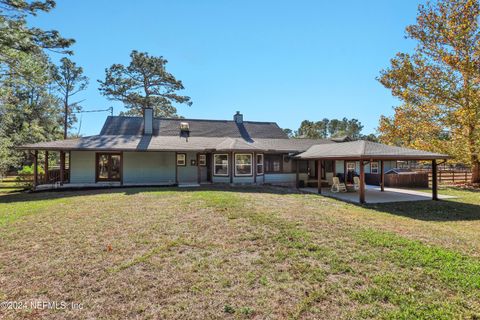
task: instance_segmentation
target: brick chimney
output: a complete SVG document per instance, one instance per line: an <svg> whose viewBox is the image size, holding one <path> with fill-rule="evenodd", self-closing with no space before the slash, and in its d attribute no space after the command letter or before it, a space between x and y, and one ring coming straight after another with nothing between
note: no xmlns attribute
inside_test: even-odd
<svg viewBox="0 0 480 320"><path fill-rule="evenodd" d="M146 108L143 110L144 120L144 135L152 135L153 133L153 109L151 108Z"/></svg>
<svg viewBox="0 0 480 320"><path fill-rule="evenodd" d="M243 114L242 114L238 111L237 111L233 118L236 123L238 124L242 124L243 122Z"/></svg>

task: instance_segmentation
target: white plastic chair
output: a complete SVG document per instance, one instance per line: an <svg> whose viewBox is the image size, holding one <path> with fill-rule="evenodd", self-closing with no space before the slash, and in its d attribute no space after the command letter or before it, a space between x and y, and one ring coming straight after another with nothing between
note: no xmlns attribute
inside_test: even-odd
<svg viewBox="0 0 480 320"><path fill-rule="evenodd" d="M357 191L360 189L360 181L359 177L355 177L357 176L353 177L354 183L354 190Z"/></svg>
<svg viewBox="0 0 480 320"><path fill-rule="evenodd" d="M331 189L331 192L337 193L340 192L347 192L347 189L345 183L341 183L339 178L337 177L333 177L332 183L333 182Z"/></svg>

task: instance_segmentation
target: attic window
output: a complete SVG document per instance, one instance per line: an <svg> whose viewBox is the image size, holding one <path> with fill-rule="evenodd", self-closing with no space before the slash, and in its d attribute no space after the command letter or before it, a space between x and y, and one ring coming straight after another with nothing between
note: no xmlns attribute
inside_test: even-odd
<svg viewBox="0 0 480 320"><path fill-rule="evenodd" d="M181 122L180 125L180 131L183 132L187 132L191 131L189 129L189 123L187 122Z"/></svg>

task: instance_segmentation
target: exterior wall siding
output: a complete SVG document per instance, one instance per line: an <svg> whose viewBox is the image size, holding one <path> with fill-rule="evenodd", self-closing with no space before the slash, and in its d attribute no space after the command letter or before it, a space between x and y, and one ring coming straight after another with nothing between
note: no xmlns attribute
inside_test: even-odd
<svg viewBox="0 0 480 320"><path fill-rule="evenodd" d="M123 152L123 179L124 183L139 184L175 184L175 152Z"/></svg>
<svg viewBox="0 0 480 320"><path fill-rule="evenodd" d="M193 160L197 161L197 153L195 152L183 152L181 153L186 153L186 166L178 166L177 170L178 178L178 183L198 183L198 170L197 165L193 166L191 165L191 161ZM176 159L174 162L175 166L176 164ZM172 169L175 170L175 168Z"/></svg>
<svg viewBox="0 0 480 320"><path fill-rule="evenodd" d="M336 160L335 163L336 173L344 173L344 161L342 160ZM384 168L385 172L396 167L396 161L384 161ZM371 172L370 168L370 164L366 164L365 167L365 173L369 173ZM356 161L356 171L358 174L360 170L360 166L359 161ZM380 161L379 163L379 169L380 167Z"/></svg>
<svg viewBox="0 0 480 320"><path fill-rule="evenodd" d="M212 180L214 184L215 183L230 183L230 177L228 176L213 176Z"/></svg>
<svg viewBox="0 0 480 320"><path fill-rule="evenodd" d="M125 184L174 184L175 180L176 152L123 152L123 179ZM71 183L95 183L95 152L91 151L72 151L71 160ZM178 166L177 171L179 183L198 183L198 167L191 165L191 160L197 160L197 152L186 152L187 156L187 162L185 167ZM296 178L295 172L285 172L283 173L267 173L263 176L257 176L257 183L291 185L295 184ZM253 184L254 176L240 177L233 176L233 184ZM212 183L230 183L230 176L212 176ZM337 173L343 173L343 160L337 160L334 165ZM395 167L397 162L393 161L385 161L385 172ZM327 172L326 181L330 183L334 174ZM306 173L300 173L299 179L306 181L308 178ZM365 169L366 173L370 173L370 166L366 165ZM357 160L356 167L358 173L359 171L359 162ZM206 168L203 168L205 172L202 172L206 180ZM311 169L315 170L313 163Z"/></svg>
<svg viewBox="0 0 480 320"><path fill-rule="evenodd" d="M274 184L295 184L296 180L296 173L266 173L265 176L265 183Z"/></svg>
<svg viewBox="0 0 480 320"><path fill-rule="evenodd" d="M246 176L238 177L234 176L233 179L233 183L240 184L252 184L254 183L254 179L253 176ZM258 181L258 176L257 179Z"/></svg>
<svg viewBox="0 0 480 320"><path fill-rule="evenodd" d="M74 184L91 183L95 183L95 152L89 151L71 151L70 176L70 183Z"/></svg>

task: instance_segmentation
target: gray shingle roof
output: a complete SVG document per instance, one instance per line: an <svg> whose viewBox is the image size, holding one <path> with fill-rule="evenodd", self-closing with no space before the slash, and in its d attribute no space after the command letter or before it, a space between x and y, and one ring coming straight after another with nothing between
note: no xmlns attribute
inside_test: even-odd
<svg viewBox="0 0 480 320"><path fill-rule="evenodd" d="M190 130L190 137L219 137L242 138L246 140L257 138L288 139L288 137L280 127L275 122L258 122L244 121L243 124L238 124L234 121L220 120L179 119L163 118L154 118L153 125L153 135L158 136L179 136L180 122L188 122ZM134 136L143 134L144 125L142 117L109 116L106 120L102 129L99 135L127 135Z"/></svg>
<svg viewBox="0 0 480 320"><path fill-rule="evenodd" d="M297 158L302 159L335 158L368 159L407 159L418 160L441 159L449 158L449 156L447 155L412 149L393 146L367 141L360 140L358 141L346 142L333 144L315 145L311 147L306 151L296 156Z"/></svg>
<svg viewBox="0 0 480 320"><path fill-rule="evenodd" d="M18 148L28 150L54 150L139 151L252 151L267 152L300 153L297 157L303 159L327 158L380 159L411 159L420 160L449 158L448 156L418 150L396 147L365 141L343 142L348 139L343 138L339 141L323 139L290 139L276 123L270 122L244 122L238 125L235 121L155 118L153 128L153 135L143 135L143 117L132 117L112 116L107 118L100 135L25 145ZM189 122L190 136L186 138L180 136L180 122Z"/></svg>
<svg viewBox="0 0 480 320"><path fill-rule="evenodd" d="M131 151L184 151L193 150L197 151L212 150L224 151L237 150L262 151L266 152L270 151L287 152L285 153L301 152L306 150L315 144L334 143L328 140L302 139L256 139L251 141L247 141L242 138L218 137L193 137L185 138L177 136L109 135L97 135L75 139L44 142L22 146L21 149L64 150L107 150L112 151L116 150Z"/></svg>

